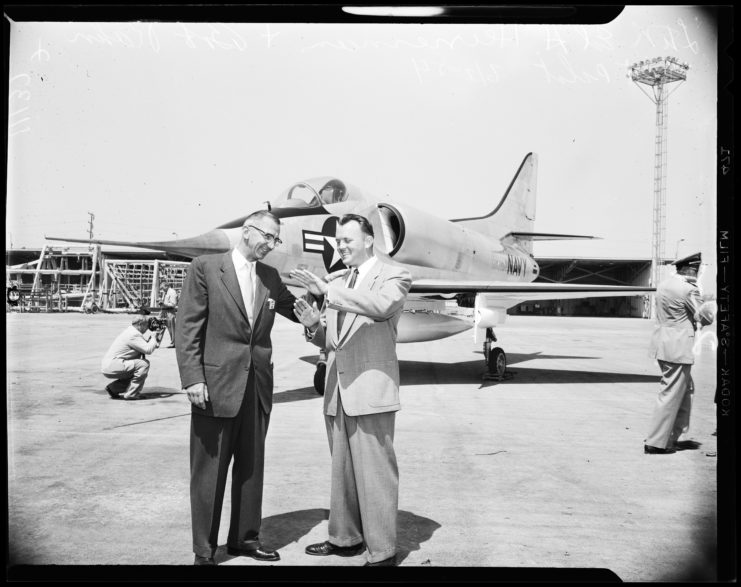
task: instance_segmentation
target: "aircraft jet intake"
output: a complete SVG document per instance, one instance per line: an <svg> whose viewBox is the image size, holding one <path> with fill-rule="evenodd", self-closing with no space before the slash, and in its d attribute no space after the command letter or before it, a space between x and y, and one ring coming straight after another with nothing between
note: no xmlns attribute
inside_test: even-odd
<svg viewBox="0 0 741 587"><path fill-rule="evenodd" d="M506 272L507 255L503 254L504 248L499 240L471 230L464 226L428 214L410 207L380 203L377 207L386 253L394 260L400 263L439 270L482 275L492 274L495 269L502 273L497 279L522 281L529 267L524 259L518 259L520 272ZM501 272L500 265L506 270Z"/></svg>

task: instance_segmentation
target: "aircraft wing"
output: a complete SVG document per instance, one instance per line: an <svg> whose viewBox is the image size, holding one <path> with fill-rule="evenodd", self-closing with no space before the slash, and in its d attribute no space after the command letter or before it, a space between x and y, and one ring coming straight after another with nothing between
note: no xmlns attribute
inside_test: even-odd
<svg viewBox="0 0 741 587"><path fill-rule="evenodd" d="M639 295L655 292L655 288L638 286L584 285L537 282L525 283L486 281L459 281L455 282L443 280L422 279L413 281L410 293L431 295L436 294L485 293L489 299L500 294L502 298L511 299L515 298L523 301L536 300L590 298L593 297L609 297Z"/></svg>
<svg viewBox="0 0 741 587"><path fill-rule="evenodd" d="M185 258L191 258L201 255L228 251L232 247L223 230L215 230L208 233L195 237L165 241L134 241L91 239L85 239L45 236L46 240L117 246L140 248L163 252L167 254Z"/></svg>

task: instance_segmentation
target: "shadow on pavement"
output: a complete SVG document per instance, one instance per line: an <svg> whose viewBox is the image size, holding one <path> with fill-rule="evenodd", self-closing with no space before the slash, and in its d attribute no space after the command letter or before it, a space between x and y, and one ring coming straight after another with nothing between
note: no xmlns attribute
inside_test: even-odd
<svg viewBox="0 0 741 587"><path fill-rule="evenodd" d="M686 440L682 441L675 442L675 448L677 451L690 450L697 450L703 445L700 442L692 440Z"/></svg>
<svg viewBox="0 0 741 587"><path fill-rule="evenodd" d="M307 387L283 391L273 394L273 403L280 403L298 401L309 400L322 397L315 391L314 386Z"/></svg>
<svg viewBox="0 0 741 587"><path fill-rule="evenodd" d="M587 359L598 359L602 357L588 356L564 355L544 355L539 352L534 353L524 354L507 353L507 364L514 364L535 359L574 359L578 360ZM298 359L315 366L318 360L318 355L302 356ZM474 351L475 354L482 355L480 362L482 366L484 364L483 351L479 350L480 351ZM469 364L470 362L458 363L460 365L465 364Z"/></svg>
<svg viewBox="0 0 741 587"><path fill-rule="evenodd" d="M450 384L479 383L486 369L482 361L470 361L452 364L415 361L400 361L401 385ZM657 375L651 375L572 370L527 368L524 367L509 371L504 383L508 385L536 383L631 383L648 382L655 383L659 380ZM483 384L484 388L501 382L494 381L488 381Z"/></svg>
<svg viewBox="0 0 741 587"><path fill-rule="evenodd" d="M437 529L442 526L433 520L412 513L407 511L398 511L397 560L400 564L411 552L420 550L421 544L429 540Z"/></svg>
<svg viewBox="0 0 741 587"><path fill-rule="evenodd" d="M652 375L544 368L534 368L524 367L509 371L509 366L534 359L598 359L602 357L562 355L542 355L538 353L507 355L508 373L504 382L508 384L551 383L656 383L659 375ZM456 363L443 363L403 360L399 361L401 385L454 384L479 383L486 370L486 366L483 359ZM304 356L299 359L311 364L316 364L317 356ZM482 387L487 387L501 383L493 380L483 382ZM308 387L283 393L303 392L310 389L313 394L313 388ZM306 396L296 397L296 399L310 399L308 391Z"/></svg>
<svg viewBox="0 0 741 587"><path fill-rule="evenodd" d="M315 508L284 513L264 518L261 525L260 534L267 546L272 549L280 549L299 540L306 535L316 526L329 518L329 511L322 508Z"/></svg>
<svg viewBox="0 0 741 587"><path fill-rule="evenodd" d="M658 383L658 375L652 375L606 372L570 370L519 368L511 371L512 377L506 381L510 384L547 383L555 384L588 383L598 384L607 383ZM484 386L494 384L497 382L488 382Z"/></svg>
<svg viewBox="0 0 741 587"><path fill-rule="evenodd" d="M288 545L299 541L321 523L329 518L329 510L317 508L290 512L268 517L262 521L261 536L263 544L270 549L280 550ZM400 564L411 552L419 550L422 543L427 542L441 525L430 519L422 517L407 511L398 511L397 560ZM234 558L226 553L226 546L220 546L216 557L218 561Z"/></svg>
<svg viewBox="0 0 741 587"><path fill-rule="evenodd" d="M136 401L160 399L172 397L174 395L184 395L184 392L170 388L160 387L154 387L150 388L145 388L145 390L141 392L139 396L133 400L123 400L125 401ZM108 397L115 400L121 400L125 399L120 395L114 398L110 397L106 390L101 391L95 391L96 394Z"/></svg>
<svg viewBox="0 0 741 587"><path fill-rule="evenodd" d="M591 356L563 355L550 355L542 354L538 352L526 354L510 353L506 353L507 364L510 365L536 359L572 359L576 360L593 359L599 359L603 357ZM474 351L475 354L482 355L481 361L483 362L483 351ZM492 346L496 346L496 342L495 344Z"/></svg>

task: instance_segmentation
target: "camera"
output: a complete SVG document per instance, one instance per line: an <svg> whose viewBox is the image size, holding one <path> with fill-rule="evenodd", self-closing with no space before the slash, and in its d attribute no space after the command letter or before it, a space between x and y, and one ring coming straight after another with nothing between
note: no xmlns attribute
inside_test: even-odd
<svg viewBox="0 0 741 587"><path fill-rule="evenodd" d="M165 320L162 320L156 317L151 317L148 321L148 329L153 332L164 330L166 328L166 324Z"/></svg>

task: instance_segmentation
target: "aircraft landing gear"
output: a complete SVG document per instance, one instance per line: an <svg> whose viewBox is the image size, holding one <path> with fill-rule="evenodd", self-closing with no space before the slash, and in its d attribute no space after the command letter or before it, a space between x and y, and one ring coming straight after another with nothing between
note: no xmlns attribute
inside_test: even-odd
<svg viewBox="0 0 741 587"><path fill-rule="evenodd" d="M487 368L487 372L484 377L486 379L492 379L500 381L504 380L506 372L506 355L501 347L492 347L497 340L492 327L486 328L486 340L484 343L483 350Z"/></svg>
<svg viewBox="0 0 741 587"><path fill-rule="evenodd" d="M315 390L320 396L324 395L325 384L326 374L326 362L320 360L316 365L316 370L314 376L314 386Z"/></svg>

